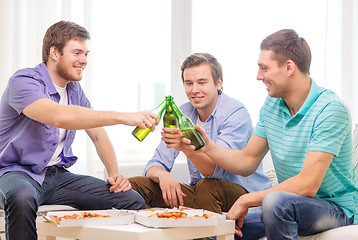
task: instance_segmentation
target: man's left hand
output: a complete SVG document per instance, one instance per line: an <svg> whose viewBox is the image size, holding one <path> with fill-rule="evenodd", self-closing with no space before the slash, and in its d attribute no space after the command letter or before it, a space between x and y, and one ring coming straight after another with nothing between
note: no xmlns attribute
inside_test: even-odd
<svg viewBox="0 0 358 240"><path fill-rule="evenodd" d="M122 175L114 175L116 176L108 177L106 182L112 185L109 190L111 191L109 192L113 192L115 193L119 192L123 192L127 191L131 189L131 185L128 179Z"/></svg>
<svg viewBox="0 0 358 240"><path fill-rule="evenodd" d="M228 213L227 214L227 218L229 219L236 220L235 230L235 234L241 237L243 237L243 235L241 229L243 225L244 219L248 212L248 208L241 204L240 199L241 198L239 198L230 209Z"/></svg>

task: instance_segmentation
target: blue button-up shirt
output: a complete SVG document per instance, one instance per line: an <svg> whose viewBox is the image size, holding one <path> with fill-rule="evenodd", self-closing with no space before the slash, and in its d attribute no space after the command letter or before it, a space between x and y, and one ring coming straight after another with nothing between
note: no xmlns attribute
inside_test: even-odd
<svg viewBox="0 0 358 240"><path fill-rule="evenodd" d="M253 128L249 114L245 107L241 102L230 97L223 93L219 95L219 96L214 110L205 123L205 130L211 140L212 140L223 148L232 149L242 149L245 147L253 132ZM270 180L263 174L262 165L261 163L256 172L248 177L244 177L230 173L226 171L217 165L212 175L207 177L233 182L241 186L250 192L266 189L270 187ZM161 166L166 170L170 172L174 164L175 159L180 152L172 148L167 148L165 143L161 141L152 158L147 164L144 170L144 174L153 166ZM191 103L188 102L179 107L183 113L189 117L195 125L197 123L198 113ZM189 183L194 186L201 178L201 174L190 160L191 159L187 159L190 178Z"/></svg>
<svg viewBox="0 0 358 240"><path fill-rule="evenodd" d="M59 103L60 97L50 77L45 64L41 63L34 68L28 68L17 71L10 79L8 84L3 94L0 104L0 176L9 171L23 171L30 175L33 179L42 184L46 171L46 167L57 147L59 139L59 129L31 119L26 116L22 113L23 109L39 99L47 98ZM68 105L77 105L90 108L90 104L78 82L71 82L67 85L68 101ZM67 167L73 165L78 158L72 155L71 145L75 136L75 131L70 130L66 131L64 148L61 154L61 162L56 165Z"/></svg>

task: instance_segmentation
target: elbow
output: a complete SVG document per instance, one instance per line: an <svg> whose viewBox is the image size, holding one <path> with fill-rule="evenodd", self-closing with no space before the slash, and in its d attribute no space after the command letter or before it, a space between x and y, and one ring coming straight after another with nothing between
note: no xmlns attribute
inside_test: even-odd
<svg viewBox="0 0 358 240"><path fill-rule="evenodd" d="M301 186L301 195L308 197L314 197L317 193L319 188L320 187L313 183L310 183L309 181L307 182Z"/></svg>
<svg viewBox="0 0 358 240"><path fill-rule="evenodd" d="M312 198L313 197L316 195L318 190L317 190L312 187L309 187L304 190L304 194L303 194L304 196Z"/></svg>
<svg viewBox="0 0 358 240"><path fill-rule="evenodd" d="M62 114L59 114L55 116L54 117L52 121L52 123L51 125L55 126L54 127L70 130L76 130L70 128L68 123L72 120Z"/></svg>

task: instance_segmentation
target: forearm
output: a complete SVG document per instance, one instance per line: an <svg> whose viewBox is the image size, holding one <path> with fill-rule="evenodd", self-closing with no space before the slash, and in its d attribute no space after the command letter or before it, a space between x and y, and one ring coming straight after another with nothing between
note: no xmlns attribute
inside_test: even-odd
<svg viewBox="0 0 358 240"><path fill-rule="evenodd" d="M243 176L249 176L258 168L254 166L248 161L243 152L239 150L225 149L216 144L211 140L207 142L202 151L215 163L225 170L229 172Z"/></svg>
<svg viewBox="0 0 358 240"><path fill-rule="evenodd" d="M72 130L85 129L95 128L98 127L114 125L124 123L123 119L125 118L126 113L115 112L111 111L99 111L77 106L61 106L62 109L58 111L57 117L53 119L52 124L53 125L60 128Z"/></svg>
<svg viewBox="0 0 358 240"><path fill-rule="evenodd" d="M94 128L96 129L92 129L86 130L94 144L98 155L105 167L109 176L114 176L119 174L118 167L117 159L116 158L114 149L107 135L107 134L103 128Z"/></svg>
<svg viewBox="0 0 358 240"><path fill-rule="evenodd" d="M71 130L88 129L119 124L123 124L133 126L138 126L142 128L152 127L158 124L159 120L156 114L148 111L124 113L125 112L103 111L98 111L83 107L71 105L61 105L56 103L49 99L44 98L36 101L25 108L23 112L26 116L34 120L53 126L65 129Z"/></svg>
<svg viewBox="0 0 358 240"><path fill-rule="evenodd" d="M147 172L146 173L146 177L147 177L154 181L155 182L159 183L159 176L162 174L170 174L170 173L166 171L163 167L159 166L154 166L150 168L149 168Z"/></svg>
<svg viewBox="0 0 358 240"><path fill-rule="evenodd" d="M216 166L216 164L209 156L202 152L198 151L193 152L183 151L186 156L194 165L202 175L206 176L210 176L214 173Z"/></svg>
<svg viewBox="0 0 358 240"><path fill-rule="evenodd" d="M239 198L240 203L247 207L250 207L261 206L263 200L266 195L272 192L281 191L293 193L303 196L312 197L316 194L312 193L317 191L317 189L312 189L312 188L301 176L297 175L275 186L265 190L254 192L249 193L244 195Z"/></svg>

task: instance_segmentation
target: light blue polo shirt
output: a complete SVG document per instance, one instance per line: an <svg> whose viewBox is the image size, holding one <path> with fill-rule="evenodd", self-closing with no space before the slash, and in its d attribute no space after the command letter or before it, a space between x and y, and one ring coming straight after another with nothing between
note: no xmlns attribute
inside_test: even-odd
<svg viewBox="0 0 358 240"><path fill-rule="evenodd" d="M282 98L268 97L260 111L260 118L254 133L258 136L267 139L273 162L279 183L298 174L301 170L308 151L318 151L330 153L334 155L331 165L329 167L316 196L334 202L344 210L349 218L354 215L354 224L358 224L358 190L352 158L352 143L351 122L349 111L342 101L338 98L334 92L320 87L311 79L311 88L306 100L298 112L292 117L285 102Z"/></svg>

